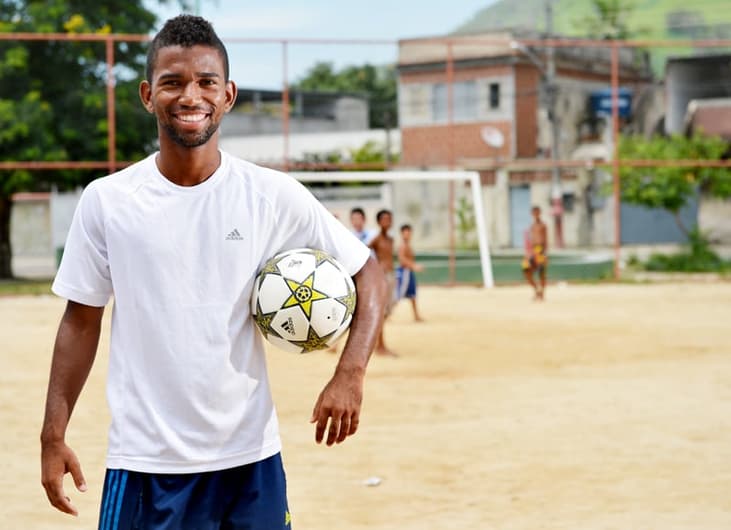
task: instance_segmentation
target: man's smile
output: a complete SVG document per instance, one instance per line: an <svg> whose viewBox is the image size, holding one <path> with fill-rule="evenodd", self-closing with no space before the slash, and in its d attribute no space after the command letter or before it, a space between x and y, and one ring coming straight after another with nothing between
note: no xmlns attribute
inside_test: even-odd
<svg viewBox="0 0 731 530"><path fill-rule="evenodd" d="M199 123L203 121L210 116L210 114L202 111L191 113L174 113L173 116L176 120L188 124L194 124Z"/></svg>

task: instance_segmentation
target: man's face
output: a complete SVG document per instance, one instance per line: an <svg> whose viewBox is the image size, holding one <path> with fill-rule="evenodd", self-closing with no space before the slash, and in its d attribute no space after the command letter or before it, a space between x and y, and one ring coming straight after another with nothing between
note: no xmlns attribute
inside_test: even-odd
<svg viewBox="0 0 731 530"><path fill-rule="evenodd" d="M411 229L407 228L405 228L401 230L402 239L406 242L409 242L411 238Z"/></svg>
<svg viewBox="0 0 731 530"><path fill-rule="evenodd" d="M387 213L382 215L378 221L379 226L384 230L388 230L391 227L392 223L392 219L390 214Z"/></svg>
<svg viewBox="0 0 731 530"><path fill-rule="evenodd" d="M364 229L365 219L363 215L358 212L351 213L350 219L351 225L355 231L360 232Z"/></svg>
<svg viewBox="0 0 731 530"><path fill-rule="evenodd" d="M224 114L230 110L236 98L236 88L233 82L225 80L223 59L216 49L208 46L197 45L190 47L172 46L164 47L159 50L152 74L153 79L144 81L140 84L140 96L146 109L157 117L159 133L163 142L163 135L182 147L192 148L206 144L217 131Z"/></svg>
<svg viewBox="0 0 731 530"><path fill-rule="evenodd" d="M539 208L535 208L535 206L532 210L532 215L535 221L536 219L536 221L540 220L540 215L541 213Z"/></svg>

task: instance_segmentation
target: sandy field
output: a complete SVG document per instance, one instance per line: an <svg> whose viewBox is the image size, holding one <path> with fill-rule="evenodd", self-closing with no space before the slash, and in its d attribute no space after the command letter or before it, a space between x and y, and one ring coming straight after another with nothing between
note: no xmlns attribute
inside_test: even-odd
<svg viewBox="0 0 731 530"><path fill-rule="evenodd" d="M641 285L615 284L549 286L547 302L534 303L526 287L476 288L422 288L418 295L426 323L413 323L408 305L399 306L386 328L386 339L400 358L373 357L369 370L360 432L340 446L329 448L314 444L314 430L308 422L314 400L333 370L335 356L324 352L301 356L269 351L270 370L281 423L293 526L296 530L551 529L731 529L731 283L698 283ZM0 530L94 529L101 490L108 418L104 394L108 333L106 329L98 359L70 425L68 440L81 459L90 491L70 493L81 512L77 519L55 512L47 503L39 481L39 432L52 343L64 303L51 297L0 298L0 493ZM379 486L365 485L371 476L380 478Z"/></svg>

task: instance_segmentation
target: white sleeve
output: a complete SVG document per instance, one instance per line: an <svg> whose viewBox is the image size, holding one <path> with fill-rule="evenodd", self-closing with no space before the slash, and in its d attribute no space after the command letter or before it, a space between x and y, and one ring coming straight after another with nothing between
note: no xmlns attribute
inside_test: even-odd
<svg viewBox="0 0 731 530"><path fill-rule="evenodd" d="M51 290L60 297L89 306L102 307L107 304L113 291L108 261L102 209L98 192L93 183L84 190L77 206L65 245L61 262Z"/></svg>
<svg viewBox="0 0 731 530"><path fill-rule="evenodd" d="M287 176L273 203L276 229L271 241L272 248L267 259L279 252L295 248L312 248L326 251L342 264L351 276L356 274L364 265L370 254L370 249L365 245L313 196L310 191L294 179Z"/></svg>

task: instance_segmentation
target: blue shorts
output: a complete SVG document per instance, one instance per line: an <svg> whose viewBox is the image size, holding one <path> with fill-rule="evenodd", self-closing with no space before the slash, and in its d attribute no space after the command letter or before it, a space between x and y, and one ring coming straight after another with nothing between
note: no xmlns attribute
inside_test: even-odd
<svg viewBox="0 0 731 530"><path fill-rule="evenodd" d="M412 270L401 267L397 267L396 271L397 291L399 299L404 298L416 298L416 275Z"/></svg>
<svg viewBox="0 0 731 530"><path fill-rule="evenodd" d="M291 526L286 496L286 481L280 453L260 462L220 471L186 474L154 474L112 469L107 470L101 504L99 523L99 530L285 530L290 530Z"/></svg>

